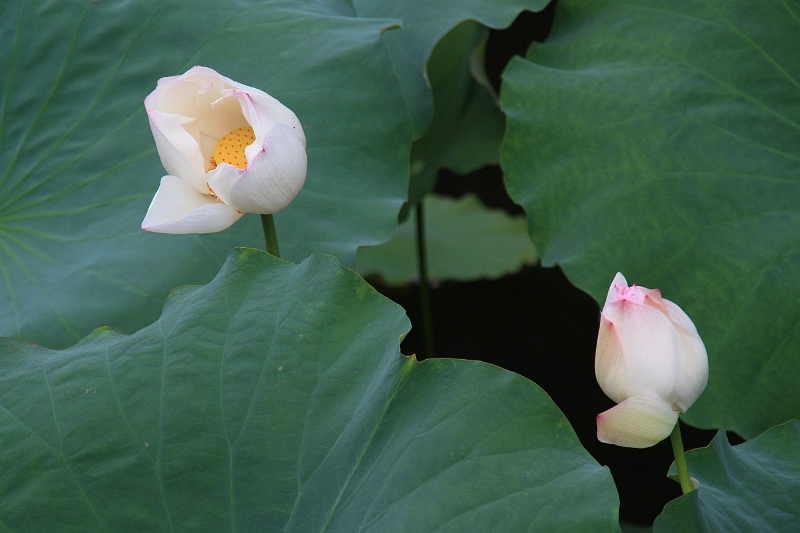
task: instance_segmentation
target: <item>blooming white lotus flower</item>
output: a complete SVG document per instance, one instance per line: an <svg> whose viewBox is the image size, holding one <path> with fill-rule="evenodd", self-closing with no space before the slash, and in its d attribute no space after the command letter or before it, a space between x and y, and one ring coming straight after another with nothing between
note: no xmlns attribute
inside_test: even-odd
<svg viewBox="0 0 800 533"><path fill-rule="evenodd" d="M301 124L293 112L263 91L237 83L209 68L196 66L182 75L160 79L156 88L144 102L161 161L169 175L163 177L142 224L144 230L162 233L210 233L226 229L245 213L272 214L286 207L296 196L304 184L307 169L306 140Z"/></svg>
<svg viewBox="0 0 800 533"><path fill-rule="evenodd" d="M641 448L650 447L669 436L678 419L678 414L687 410L706 387L708 376L708 363L706 350L692 321L676 304L661 297L660 291L635 286L629 287L623 275L618 272L611 286L602 312L595 359L596 377L604 393L619 404L597 416L597 436L600 441L626 447Z"/></svg>

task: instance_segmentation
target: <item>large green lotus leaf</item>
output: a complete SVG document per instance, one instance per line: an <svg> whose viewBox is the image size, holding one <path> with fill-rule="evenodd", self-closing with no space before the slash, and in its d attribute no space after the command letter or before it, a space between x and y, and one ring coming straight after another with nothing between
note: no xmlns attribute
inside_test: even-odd
<svg viewBox="0 0 800 533"><path fill-rule="evenodd" d="M701 483L699 489L668 504L655 522L654 533L747 533L758 532L795 533L800 523L800 478L797 474L800 469L800 421L791 421L771 429L748 442L732 447L724 431L720 431L708 447L687 452L690 475ZM670 474L677 473L674 463Z"/></svg>
<svg viewBox="0 0 800 533"><path fill-rule="evenodd" d="M431 194L424 199L425 230L429 277L433 279L467 281L483 278L495 278L517 271L524 265L537 262L538 257L527 233L525 217L513 217L501 210L487 208L473 194L466 194L460 200ZM405 283L419 278L416 238L416 217L412 216L398 228L398 232L390 241L379 246L360 248L357 254L357 271L363 275L379 274L390 284Z"/></svg>
<svg viewBox="0 0 800 533"><path fill-rule="evenodd" d="M309 170L306 185L294 203L275 216L283 256L298 261L314 251L334 253L345 264L354 265L357 246L384 242L395 232L398 212L407 195L411 134L408 111L380 32L400 21L356 19L348 2L333 0L304 4L256 1L220 2L209 0L179 3L155 1L120 2L81 0L2 2L0 24L2 118L0 124L0 334L31 339L55 348L70 345L99 325L110 325L131 333L156 319L168 290L181 284L209 282L234 245L264 246L258 215L247 215L225 232L204 236L151 235L138 229L163 172L142 103L161 76L180 74L196 63L209 66L236 80L265 90L297 112L308 137Z"/></svg>
<svg viewBox="0 0 800 533"><path fill-rule="evenodd" d="M566 0L559 3L554 31L546 44L533 44L526 59L514 59L505 73L501 102L509 123L501 158L510 195L527 210L530 233L545 266L559 264L573 282L602 302L615 273L620 270L634 284L661 288L665 297L679 304L693 319L709 351L710 377L707 389L685 416L687 422L702 427L731 429L749 439L772 426L800 416L800 357L800 62L796 61L800 42L800 1L710 0L706 2L636 0L583 2Z"/></svg>
<svg viewBox="0 0 800 533"><path fill-rule="evenodd" d="M411 176L408 202L413 205L419 202L434 187L439 169L444 166L463 175L488 164L497 164L499 160L499 151L505 128L505 119L494 92L485 73L484 58L485 47L489 32L487 28L473 21L466 21L453 29L437 43L426 66L427 77L431 85L435 106L430 127L423 137L413 143L411 153Z"/></svg>
<svg viewBox="0 0 800 533"><path fill-rule="evenodd" d="M330 256L315 254L296 266L254 249L236 249L214 281L203 287L182 288L172 294L159 321L128 337L109 329L98 330L74 347L59 352L17 340L0 340L0 495L0 521L9 531L365 532L616 531L617 497L609 471L597 464L581 446L564 416L540 388L518 375L481 362L442 359L420 362L399 353L399 341L410 329L403 310Z"/></svg>
<svg viewBox="0 0 800 533"><path fill-rule="evenodd" d="M394 18L403 20L401 31L384 33L384 38L391 55L409 107L415 139L421 138L430 125L434 103L430 84L425 75L425 66L437 42L456 26L466 20L475 21L492 28L505 28L524 10L540 11L546 7L550 0L440 0L433 2L429 0L352 0L359 16L385 18Z"/></svg>

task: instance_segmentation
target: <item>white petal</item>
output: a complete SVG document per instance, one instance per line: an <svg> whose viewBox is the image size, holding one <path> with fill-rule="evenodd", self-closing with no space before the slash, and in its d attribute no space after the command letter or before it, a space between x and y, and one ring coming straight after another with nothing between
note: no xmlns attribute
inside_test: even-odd
<svg viewBox="0 0 800 533"><path fill-rule="evenodd" d="M642 303L645 305L650 305L665 314L667 313L664 307L664 300L659 289L650 289L643 287L637 287L635 288L642 294Z"/></svg>
<svg viewBox="0 0 800 533"><path fill-rule="evenodd" d="M185 126L195 119L172 114L167 114L152 110L147 111L148 116L160 158L165 169L170 175L177 176L189 183L199 192L207 191L205 176L205 167L198 142L187 130Z"/></svg>
<svg viewBox="0 0 800 533"><path fill-rule="evenodd" d="M206 92L212 89L223 90L231 87L234 82L227 77L223 76L213 69L202 66L194 66L179 77L201 83L206 87L202 92Z"/></svg>
<svg viewBox="0 0 800 533"><path fill-rule="evenodd" d="M671 321L691 334L698 335L696 328L692 321L684 311L680 307L670 300L664 299L662 301L667 314Z"/></svg>
<svg viewBox="0 0 800 533"><path fill-rule="evenodd" d="M187 79L183 76L174 76L159 79L157 83L157 88L146 97L145 102L145 106L148 111L156 111L167 114L175 114L187 117L193 116L197 103L197 93L200 86L197 82Z"/></svg>
<svg viewBox="0 0 800 533"><path fill-rule="evenodd" d="M598 336L595 359L595 369L597 381L606 395L617 403L624 401L628 396L627 376L622 348L613 325L605 316L601 314L601 321Z"/></svg>
<svg viewBox="0 0 800 533"><path fill-rule="evenodd" d="M601 442L634 448L646 448L654 445L669 436L678 420L678 412L674 411L670 405L656 396L645 395L631 397L609 410L604 412L597 416L597 437Z"/></svg>
<svg viewBox="0 0 800 533"><path fill-rule="evenodd" d="M671 404L678 396L684 378L685 360L683 346L675 328L666 315L654 308L646 305L641 305L629 300L623 300L605 305L602 313L612 322L621 346L626 372L628 395L654 394Z"/></svg>
<svg viewBox="0 0 800 533"><path fill-rule="evenodd" d="M613 280L608 292L606 301L605 303L606 305L610 303L618 300L619 296L624 289L628 288L627 282L625 278L622 274L618 272Z"/></svg>
<svg viewBox="0 0 800 533"><path fill-rule="evenodd" d="M142 223L142 229L153 232L177 234L200 233L211 233L226 229L239 219L242 214L214 198L199 193L192 187L176 176L163 176L158 190L151 203L145 218Z"/></svg>
<svg viewBox="0 0 800 533"><path fill-rule="evenodd" d="M223 163L206 175L210 186L222 200L240 211L263 214L272 214L286 207L296 196L304 184L307 168L307 159L304 145L293 129L285 124L277 124L266 135L262 149L252 160L248 160L247 168L242 170Z"/></svg>
<svg viewBox="0 0 800 533"><path fill-rule="evenodd" d="M686 356L685 363L685 378L683 385L678 394L678 398L674 401L674 405L683 412L689 409L706 388L708 381L709 370L708 361L705 348L699 337L694 337L681 335Z"/></svg>
<svg viewBox="0 0 800 533"><path fill-rule="evenodd" d="M241 109L239 102L233 95L216 98L206 103L203 96L199 97L200 104L197 110L198 129L201 135L201 142L204 156L210 159L217 144L222 137L234 130L249 125Z"/></svg>
<svg viewBox="0 0 800 533"><path fill-rule="evenodd" d="M684 412L691 406L703 391L707 385L709 369L706 349L692 321L681 308L667 299L663 300L665 308L674 325L683 345L685 357L685 378L678 396L674 403L677 408Z"/></svg>
<svg viewBox="0 0 800 533"><path fill-rule="evenodd" d="M295 113L268 94L258 89L228 80L236 88L232 92L239 101L244 114L253 129L256 136L256 142L245 150L245 155L250 161L263 145L263 139L276 124L284 124L290 127L302 142L304 150L306 146L306 140L302 126Z"/></svg>

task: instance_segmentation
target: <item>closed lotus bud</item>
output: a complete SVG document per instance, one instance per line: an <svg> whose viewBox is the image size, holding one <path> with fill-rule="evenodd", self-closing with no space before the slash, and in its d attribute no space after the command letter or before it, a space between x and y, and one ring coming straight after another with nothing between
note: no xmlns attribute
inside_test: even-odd
<svg viewBox="0 0 800 533"><path fill-rule="evenodd" d="M161 162L169 175L164 176L142 224L142 229L163 233L207 233L220 231L230 226L245 213L272 214L286 207L296 196L304 184L307 169L306 140L301 124L292 111L265 92L233 81L208 68L196 66L182 75L160 79L156 88L144 101Z"/></svg>
<svg viewBox="0 0 800 533"><path fill-rule="evenodd" d="M597 416L597 437L602 442L635 448L650 447L669 436L677 421L679 413L687 410L704 390L708 377L708 363L706 350L694 325L685 312L672 302L661 297L660 291L636 286L629 287L624 277L618 272L611 286L602 312L595 359L596 377L604 393L619 405Z"/></svg>

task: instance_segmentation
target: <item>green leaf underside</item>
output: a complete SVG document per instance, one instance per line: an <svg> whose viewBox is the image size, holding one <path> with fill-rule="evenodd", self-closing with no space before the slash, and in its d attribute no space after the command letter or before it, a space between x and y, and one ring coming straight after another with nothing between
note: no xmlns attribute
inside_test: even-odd
<svg viewBox="0 0 800 533"><path fill-rule="evenodd" d="M615 272L622 271L631 283L661 289L665 297L679 304L693 318L710 354L709 386L683 419L700 427L723 427L750 438L776 424L800 416L800 358L800 171L800 66L795 55L800 43L799 1L667 2L606 0L588 3L567 0L559 3L554 30L546 45L533 44L526 59L514 59L505 73L501 105L509 117L501 158L510 194L528 213L529 231L545 266L558 263L573 282L602 302Z"/></svg>
<svg viewBox="0 0 800 533"><path fill-rule="evenodd" d="M173 291L161 319L130 337L102 328L72 348L56 352L23 341L1 341L0 416L0 521L9 531L236 531L357 532L616 531L617 500L610 473L583 450L565 418L541 388L515 374L481 362L442 359L419 362L399 354L399 341L410 327L403 311L330 256L314 255L296 266L257 250L237 248L211 284Z"/></svg>
<svg viewBox="0 0 800 533"><path fill-rule="evenodd" d="M800 478L797 474L800 469L800 422L795 420L773 428L746 443L731 447L724 432L720 432L707 448L688 451L687 458L690 474L700 482L699 489L668 504L655 522L654 533L708 533L712 532L739 533L763 532L786 533L796 532L800 518ZM669 473L676 473L674 466Z"/></svg>
<svg viewBox="0 0 800 533"><path fill-rule="evenodd" d="M400 18L403 22L402 31L385 32L384 38L393 60L404 95L408 102L415 140L420 138L428 130L433 112L433 99L430 87L424 78L425 66L437 42L457 25L469 19L491 28L504 28L511 24L522 10L540 11L546 7L550 0L441 0L434 2L427 0L354 0L353 4L361 17Z"/></svg>
<svg viewBox="0 0 800 533"><path fill-rule="evenodd" d="M428 256L429 277L433 279L467 281L483 278L495 278L518 271L523 265L535 263L538 257L527 233L525 217L512 217L500 209L488 209L473 194L468 194L459 199L430 195L425 200L425 213L426 241ZM397 234L387 243L375 247L359 248L357 255L358 272L364 275L379 273L388 284L399 284L418 279L416 243L416 218L412 216L404 223L399 226Z"/></svg>
<svg viewBox="0 0 800 533"><path fill-rule="evenodd" d="M492 88L480 84L477 78L481 73L485 79L484 60L484 50L489 34L489 29L473 21L465 21L453 29L437 43L427 63L426 67L435 105L431 124L424 136L413 143L411 153L411 176L408 202L415 205L434 188L439 168L446 167L461 174L465 174L489 164L497 164L499 160L499 151L505 127L505 120Z"/></svg>

